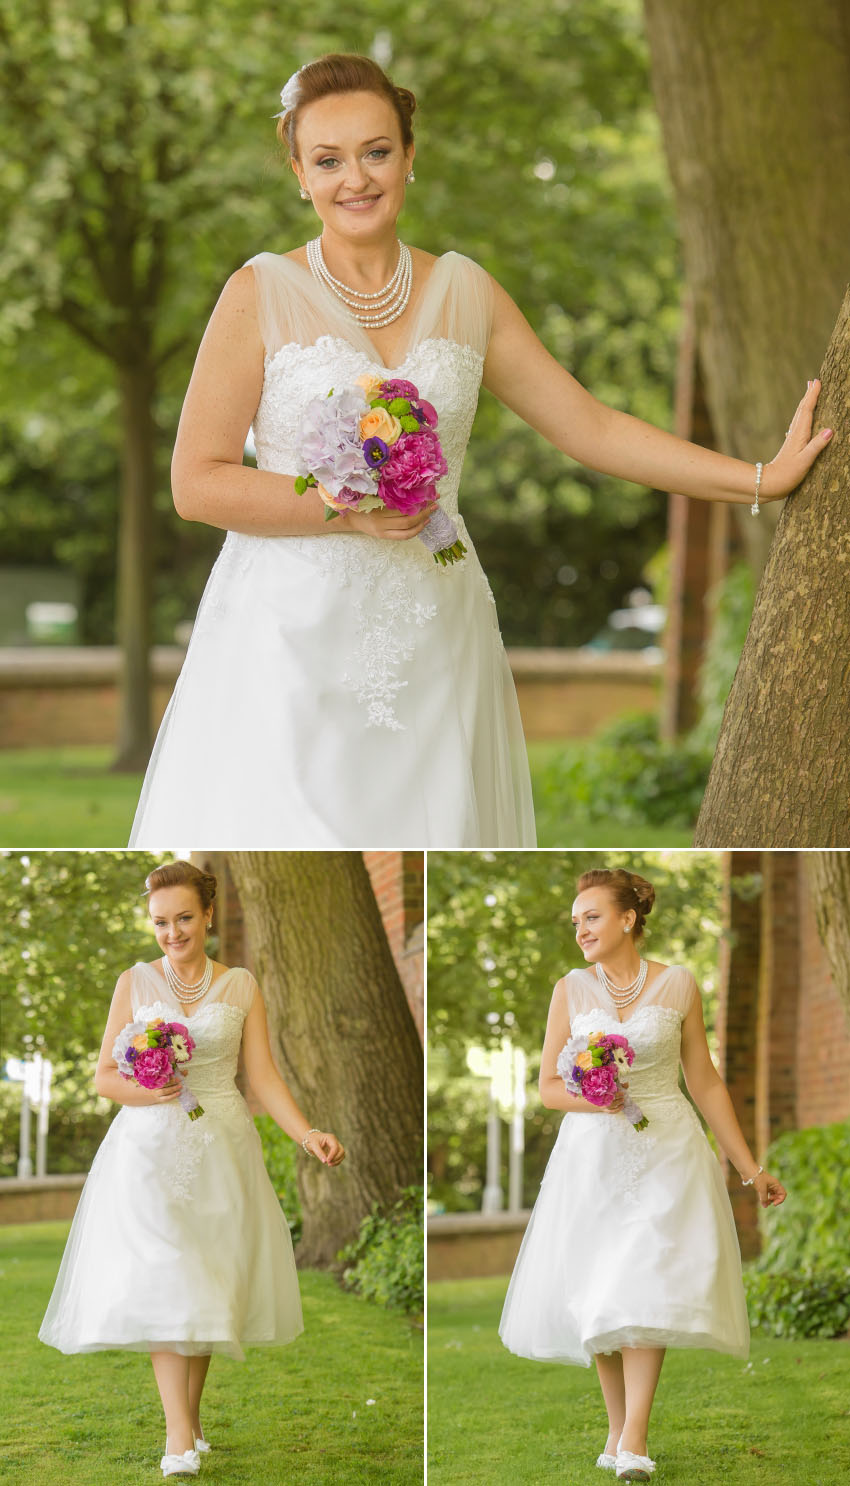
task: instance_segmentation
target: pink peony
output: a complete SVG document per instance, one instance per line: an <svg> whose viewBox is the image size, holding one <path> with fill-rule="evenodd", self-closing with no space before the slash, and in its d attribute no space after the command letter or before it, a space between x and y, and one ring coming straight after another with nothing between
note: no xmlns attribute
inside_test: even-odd
<svg viewBox="0 0 850 1486"><path fill-rule="evenodd" d="M428 401L421 398L417 400L417 405L424 416L426 423L433 427L437 425L438 417L436 410L433 405Z"/></svg>
<svg viewBox="0 0 850 1486"><path fill-rule="evenodd" d="M133 1074L136 1081L143 1087L151 1089L163 1087L172 1080L172 1065L168 1051L164 1048L154 1047L140 1053L133 1064Z"/></svg>
<svg viewBox="0 0 850 1486"><path fill-rule="evenodd" d="M434 482L447 473L448 467L437 436L429 429L423 429L420 433L402 435L392 447L388 461L382 466L379 490L381 497L386 505L405 514L416 512L429 502L438 498Z"/></svg>
<svg viewBox="0 0 850 1486"><path fill-rule="evenodd" d="M586 1072L581 1083L581 1095L590 1103L599 1107L609 1105L615 1096L617 1088L617 1078L610 1066L604 1065Z"/></svg>

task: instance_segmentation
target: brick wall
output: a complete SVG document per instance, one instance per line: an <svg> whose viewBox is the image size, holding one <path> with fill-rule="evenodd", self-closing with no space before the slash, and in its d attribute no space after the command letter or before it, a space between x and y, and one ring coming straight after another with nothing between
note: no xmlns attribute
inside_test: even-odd
<svg viewBox="0 0 850 1486"><path fill-rule="evenodd" d="M409 852L365 851L363 855L393 955L420 1037L424 1042L424 852Z"/></svg>
<svg viewBox="0 0 850 1486"><path fill-rule="evenodd" d="M761 940L761 897L742 896L735 890L733 878L759 873L761 853L737 851L724 854L724 915L727 931L721 950L717 1027L719 1070L727 1085L745 1138L754 1153L758 1150L756 1135L756 1082L753 1052L757 1040L759 1005L759 967ZM757 1204L751 1189L742 1187L739 1174L725 1156L721 1156L742 1253L746 1258L758 1252Z"/></svg>
<svg viewBox="0 0 850 1486"><path fill-rule="evenodd" d="M799 1128L850 1119L850 1082L847 1077L847 1069L850 1064L850 1032L842 1004L834 988L816 927L813 907L801 860L799 870L799 905L802 952L801 958L799 1010L797 1028L796 1115ZM826 1064L823 1058L824 1048L829 1049L829 1060Z"/></svg>

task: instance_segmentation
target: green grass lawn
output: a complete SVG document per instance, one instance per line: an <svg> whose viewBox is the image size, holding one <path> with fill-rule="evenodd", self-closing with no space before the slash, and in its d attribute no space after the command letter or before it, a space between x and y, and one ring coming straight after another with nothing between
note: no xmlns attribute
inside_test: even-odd
<svg viewBox="0 0 850 1486"><path fill-rule="evenodd" d="M27 750L0 750L0 845L10 847L126 847L141 784L141 775L109 773L109 765L114 752L108 747L82 747ZM663 826L623 827L605 818L588 824L584 811L577 822L562 802L548 798L539 780L559 745L533 742L529 747L540 846L601 848L616 847L671 847L691 845L692 832Z"/></svg>
<svg viewBox="0 0 850 1486"><path fill-rule="evenodd" d="M595 1370L516 1358L503 1347L496 1332L508 1277L430 1285L428 1305L428 1486L450 1483L485 1483L489 1486L599 1486L615 1478L594 1465L607 1436L607 1420ZM768 1482L789 1486L836 1486L850 1479L850 1349L845 1341L793 1341L754 1337L749 1362L706 1351L667 1350L650 1426L649 1451L658 1466L652 1481L677 1486L740 1486Z"/></svg>
<svg viewBox="0 0 850 1486"><path fill-rule="evenodd" d="M564 755L573 759L582 755L589 757L593 749L593 740L571 740L566 744L553 741L534 741L527 744L534 799L538 841L540 847L626 848L687 847L692 845L694 830L657 824L645 825L619 823L601 810L594 812L591 802L571 805L568 789L553 786L553 765Z"/></svg>
<svg viewBox="0 0 850 1486"><path fill-rule="evenodd" d="M124 847L127 843L141 785L141 774L111 774L108 769L115 752L110 747L80 747L0 751L0 844L9 847Z"/></svg>
<svg viewBox="0 0 850 1486"><path fill-rule="evenodd" d="M202 1423L213 1450L202 1458L201 1477L212 1485L280 1486L284 1483L408 1486L423 1479L422 1334L404 1318L341 1291L332 1276L307 1270L300 1277L306 1331L287 1347L247 1349L244 1364L217 1355L212 1361L204 1394ZM163 1413L147 1354L106 1352L66 1356L38 1341L36 1334L54 1282L69 1223L44 1223L0 1229L0 1480L24 1486L121 1486L162 1481L159 1464L164 1445Z"/></svg>

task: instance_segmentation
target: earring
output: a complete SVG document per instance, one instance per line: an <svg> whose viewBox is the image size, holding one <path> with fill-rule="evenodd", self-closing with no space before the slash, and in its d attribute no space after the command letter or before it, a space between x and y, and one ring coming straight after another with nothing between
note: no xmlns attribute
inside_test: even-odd
<svg viewBox="0 0 850 1486"><path fill-rule="evenodd" d="M628 934L630 931L630 927L628 926L624 926L624 933Z"/></svg>
<svg viewBox="0 0 850 1486"><path fill-rule="evenodd" d="M405 177L405 184L412 184L415 180L415 175L413 169L408 171Z"/></svg>
<svg viewBox="0 0 850 1486"><path fill-rule="evenodd" d="M302 186L300 188L300 196L303 201L307 201L311 199L310 193Z"/></svg>

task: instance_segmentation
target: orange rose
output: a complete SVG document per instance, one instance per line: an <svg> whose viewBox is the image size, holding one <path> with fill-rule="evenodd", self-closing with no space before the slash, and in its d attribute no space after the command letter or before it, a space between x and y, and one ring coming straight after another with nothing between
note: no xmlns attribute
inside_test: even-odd
<svg viewBox="0 0 850 1486"><path fill-rule="evenodd" d="M380 395L380 390L383 379L374 377L368 374L365 374L355 380L355 385L361 387L364 393L365 400L369 402L376 398Z"/></svg>
<svg viewBox="0 0 850 1486"><path fill-rule="evenodd" d="M385 443L390 445L396 442L402 431L401 422L384 408L374 408L360 419L360 436L364 441L369 438L378 437Z"/></svg>
<svg viewBox="0 0 850 1486"><path fill-rule="evenodd" d="M133 1038L131 1045L139 1051L146 1050L148 1047L148 1040L146 1034L139 1034Z"/></svg>
<svg viewBox="0 0 850 1486"><path fill-rule="evenodd" d="M590 1069L593 1065L592 1055L590 1051L585 1051L578 1054L575 1060L577 1066L586 1071Z"/></svg>

